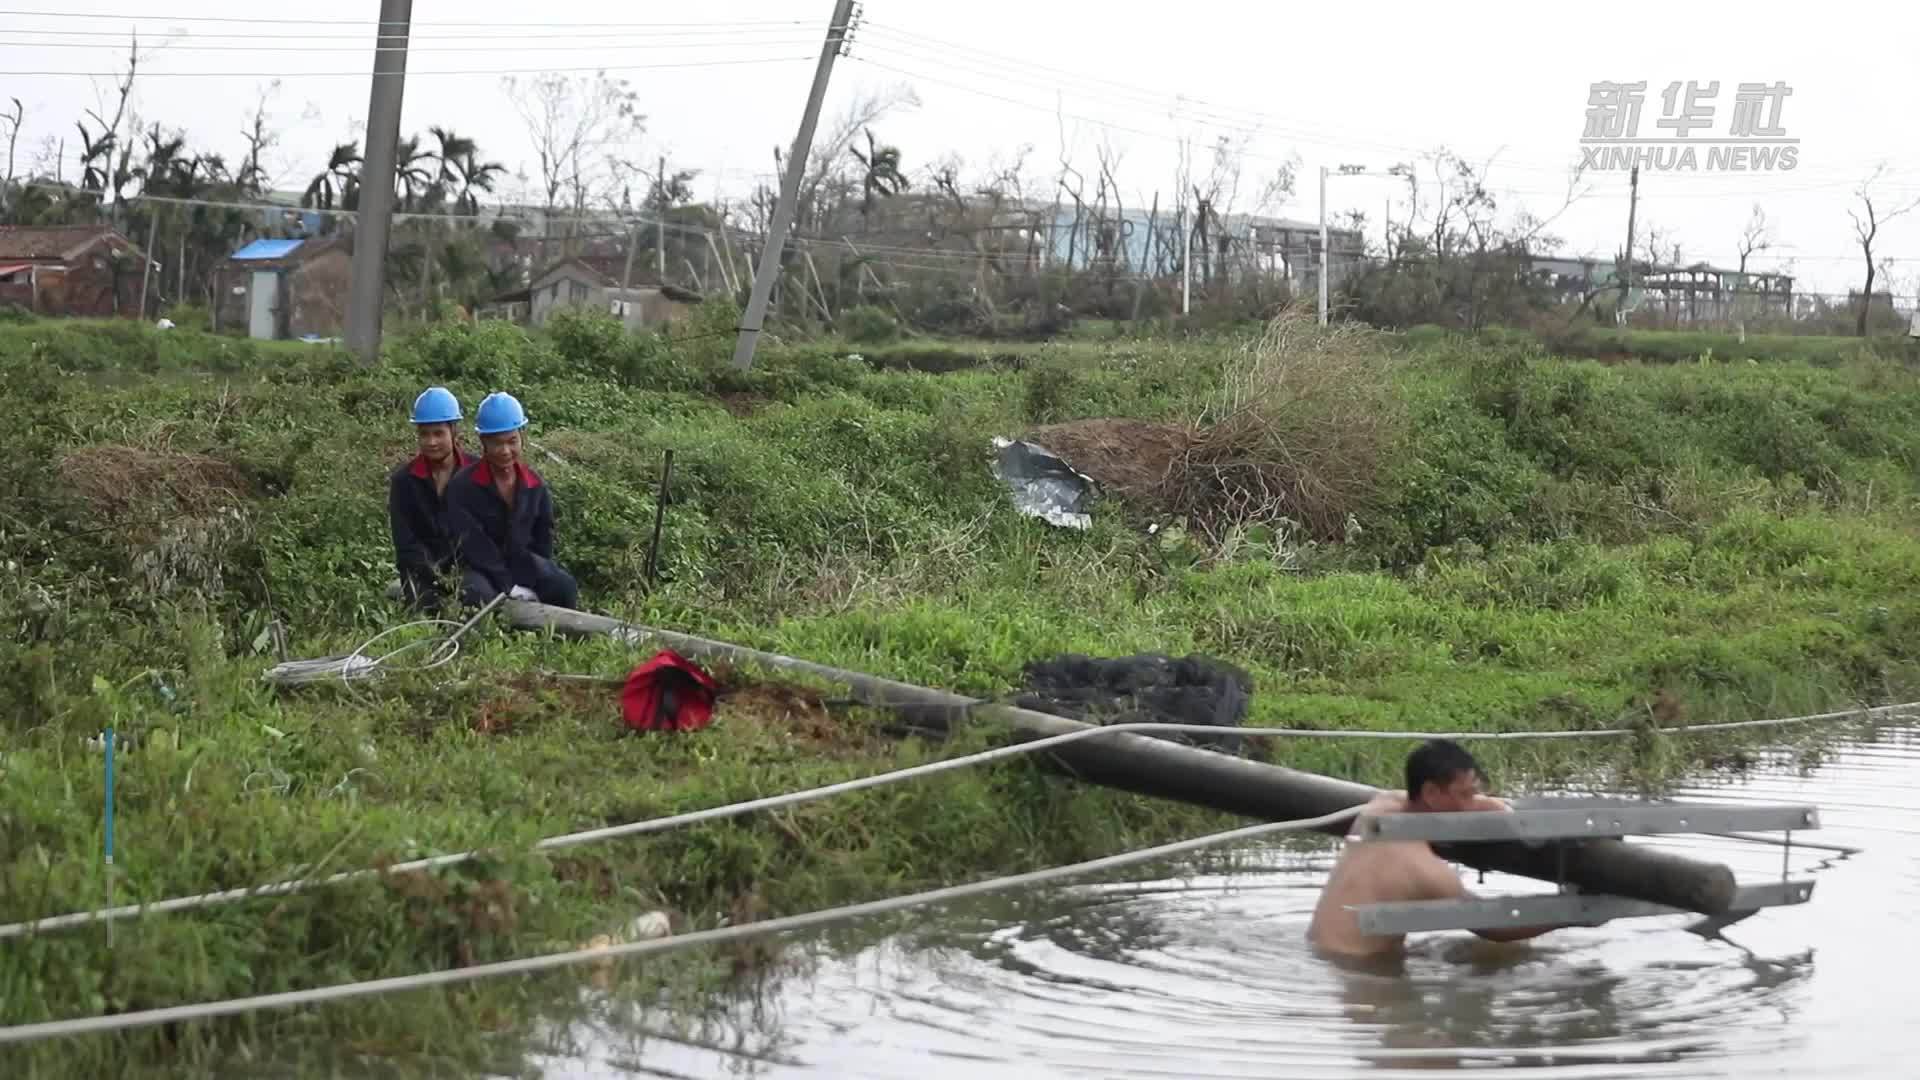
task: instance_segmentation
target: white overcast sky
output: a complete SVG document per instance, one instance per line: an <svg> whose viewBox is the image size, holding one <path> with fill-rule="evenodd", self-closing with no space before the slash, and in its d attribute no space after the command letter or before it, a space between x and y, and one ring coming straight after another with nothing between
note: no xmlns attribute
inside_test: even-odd
<svg viewBox="0 0 1920 1080"><path fill-rule="evenodd" d="M1839 292L1859 283L1862 268L1847 212L1855 189L1881 161L1890 170L1875 189L1887 205L1920 199L1920 147L1915 141L1920 5L1887 3L1856 10L1780 3L1609 5L1335 3L1317 5L1191 0L1184 3L866 0L851 59L837 64L827 102L828 117L861 89L910 82L923 104L884 119L877 134L903 149L909 173L954 152L972 169L1031 145L1027 177L1044 191L1059 159L1061 124L1084 172L1103 137L1124 154L1118 176L1128 203L1172 198L1178 141L1252 132L1246 188L1296 154L1303 168L1293 196L1278 213L1312 221L1317 211L1316 168L1350 162L1380 169L1443 144L1485 161L1505 207L1550 212L1563 202L1566 166L1577 161L1591 82L1647 81L1640 135L1659 135L1660 91L1674 80L1720 81L1713 127L1694 138L1725 135L1737 83L1785 81L1792 89L1779 122L1801 145L1792 172L1642 172L1639 222L1679 239L1685 258L1728 262L1755 201L1775 224L1778 247L1755 266L1776 266L1790 256L1805 289ZM700 0L684 2L417 0L403 132L440 124L477 139L488 157L532 172L526 129L500 85L500 73L603 67L632 80L649 122L632 155L700 169L699 194L743 195L770 166L770 148L793 140L831 0ZM28 109L19 167L30 165L44 137L64 138L72 176L77 119L111 89L109 80L48 73L110 71L124 59L126 30L158 45L136 95L142 119L181 128L237 160L245 116L271 75L282 79L273 112L286 133L274 165L278 187L303 187L333 143L354 137L367 108L375 0L318 7L233 0L153 0L150 15L134 0L14 0L25 6L0 13L0 99L19 97ZM1625 173L1593 175L1593 193L1554 223L1570 254L1609 256L1623 241L1628 205ZM1391 197L1396 218L1407 211L1399 182L1360 177L1330 184L1329 210L1364 209L1374 236ZM1883 228L1878 250L1897 259L1897 289L1920 292L1920 210ZM357 25L291 22L360 19Z"/></svg>

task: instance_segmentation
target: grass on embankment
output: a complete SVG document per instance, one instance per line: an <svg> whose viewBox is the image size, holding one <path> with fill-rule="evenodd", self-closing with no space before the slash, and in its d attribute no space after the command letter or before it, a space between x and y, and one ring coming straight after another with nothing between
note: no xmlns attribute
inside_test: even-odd
<svg viewBox="0 0 1920 1080"><path fill-rule="evenodd" d="M965 692L1004 693L1027 661L1059 652L1205 651L1246 666L1258 680L1251 723L1330 727L1507 729L1612 726L1657 713L1663 723L1788 714L1913 694L1920 625L1920 543L1914 538L1920 385L1886 366L1608 369L1441 341L1395 362L1393 438L1350 543L1312 545L1269 529L1232 532L1227 552L1200 546L1141 508L1103 503L1089 533L1056 530L1012 513L986 468L988 436L1078 417L1190 418L1213 396L1233 346L1135 343L1028 348L1024 371L989 366L937 376L875 369L824 346L773 351L746 377L709 366L719 351L626 339L596 323L563 324L548 342L500 326L448 327L393 345L386 369L362 373L330 351L40 323L0 328L0 403L12 417L15 467L0 473L0 612L0 922L87 908L102 900L99 754L83 744L110 721L134 742L118 778L119 898L145 899L278 880L324 858L330 870L485 845L505 854L420 881L360 885L119 926L0 943L0 1025L259 993L569 948L657 907L685 928L795 911L1116 851L1227 824L1215 815L1066 784L1026 764L971 770L709 827L525 856L531 839L826 783L953 752L880 738L871 716L829 714L804 698L743 691L701 735L622 737L611 691L532 678L537 669L619 677L637 657L606 642L564 643L484 628L449 668L348 694L331 687L277 696L260 685L275 616L288 623L292 656L340 653L401 618L380 596L390 573L380 498L385 470L408 451L405 406L425 381L447 381L466 403L505 385L529 406L533 447L560 504L560 550L593 610ZM395 1054L457 1069L521 1051L522 1022L577 976L563 975L26 1048L20 1076L113 1075L129 1064L180 1067L275 1045ZM1486 756L1505 785L1630 779L1739 755L1740 740L1490 748ZM1400 746L1333 742L1276 747L1285 764L1391 784ZM661 450L673 447L675 480L657 593L639 589ZM626 967L626 975L698 985L760 955L747 949ZM198 347L234 349L214 372L193 362Z"/></svg>

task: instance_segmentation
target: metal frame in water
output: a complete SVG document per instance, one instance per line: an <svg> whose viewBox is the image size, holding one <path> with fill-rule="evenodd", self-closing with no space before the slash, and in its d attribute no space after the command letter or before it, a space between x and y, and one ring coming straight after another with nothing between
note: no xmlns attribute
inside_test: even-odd
<svg viewBox="0 0 1920 1080"><path fill-rule="evenodd" d="M1590 838L1685 833L1724 834L1736 831L1785 831L1781 881L1739 886L1727 914L1712 921L1723 927L1769 907L1809 902L1815 884L1809 879L1788 879L1793 830L1820 828L1817 807L1800 805L1728 806L1665 803L1656 805L1582 805L1569 808L1518 807L1509 813L1454 812L1363 815L1355 825L1359 842L1511 842L1564 844ZM1389 902L1354 906L1361 931L1375 936L1438 930L1472 930L1562 924L1597 925L1619 918L1688 914L1684 909L1615 895L1572 893L1563 883L1561 893L1436 901Z"/></svg>

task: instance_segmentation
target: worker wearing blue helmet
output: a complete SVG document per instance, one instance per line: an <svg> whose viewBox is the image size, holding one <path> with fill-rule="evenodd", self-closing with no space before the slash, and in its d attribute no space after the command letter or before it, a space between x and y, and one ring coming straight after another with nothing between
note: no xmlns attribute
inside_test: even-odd
<svg viewBox="0 0 1920 1080"><path fill-rule="evenodd" d="M463 566L462 593L465 604L484 606L500 593L562 607L574 607L577 601L577 582L555 561L553 500L544 480L522 461L522 432L529 421L520 403L510 394L496 392L485 397L476 411L476 427L483 449L479 460L456 474L449 486L450 519L457 537Z"/></svg>
<svg viewBox="0 0 1920 1080"><path fill-rule="evenodd" d="M426 611L437 611L442 605L440 577L451 574L456 565L455 538L449 524L446 493L454 475L475 461L461 449L458 428L462 415L456 396L442 386L425 389L416 399L410 419L416 430L417 456L394 469L389 478L388 509L401 600Z"/></svg>

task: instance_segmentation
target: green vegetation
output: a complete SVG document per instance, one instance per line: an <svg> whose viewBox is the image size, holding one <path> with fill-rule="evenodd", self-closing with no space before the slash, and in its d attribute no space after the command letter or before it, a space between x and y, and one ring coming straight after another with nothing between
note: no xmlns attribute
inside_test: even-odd
<svg viewBox="0 0 1920 1080"><path fill-rule="evenodd" d="M177 330L31 321L0 325L0 402L12 422L0 499L0 922L84 909L103 900L100 753L85 742L111 723L131 746L119 761L117 898L144 900L483 846L498 856L440 872L133 922L0 944L0 1025L136 1009L372 978L572 947L661 908L684 930L1041 866L1224 826L1219 816L1069 784L1026 762L971 770L723 824L530 856L532 839L825 783L956 752L881 736L882 717L833 708L814 691L733 672L713 729L681 736L624 735L614 687L550 679L542 671L620 678L640 657L609 642L559 642L483 625L449 666L364 687L272 692L260 680L282 623L291 657L341 654L405 618L388 603L382 477L411 447L405 408L426 381L444 381L466 402L511 386L533 416L531 461L555 486L564 559L592 610L965 692L1005 693L1028 661L1061 652L1205 651L1246 666L1258 680L1251 723L1330 728L1518 730L1749 718L1910 697L1920 679L1920 377L1893 363L1619 366L1550 358L1532 343L1321 335L1295 326L1268 338L951 346L976 361L937 375L879 358L941 345L786 345L742 375L724 367L733 312L712 308L667 341L576 318L536 340L505 324L443 325L397 341L374 372L323 346L258 346ZM10 1077L203 1073L210 1062L351 1055L405 1061L408 1074L513 1066L534 1018L566 1015L579 972L9 1049ZM1058 530L1013 512L988 470L990 436L1106 416L1152 421L1191 448L1165 462L1173 478L1214 485L1181 504L1150 483L1100 501L1090 531ZM1490 749L1499 785L1656 783L1671 770L1740 762L1748 741L1654 738ZM620 969L625 992L698 988L766 961L760 949L696 952ZM1391 784L1398 744L1289 742L1260 751L1294 766ZM642 581L660 458L676 452L658 588Z"/></svg>
<svg viewBox="0 0 1920 1080"><path fill-rule="evenodd" d="M1542 328L1534 332L1507 327L1487 327L1472 337L1485 344L1522 345L1538 342L1542 348L1557 356L1603 360L1607 362L1674 363L1786 362L1831 367L1855 362L1920 360L1920 345L1903 334L1883 334L1866 338L1811 334L1749 333L1743 339L1733 332L1608 329L1585 325L1555 326L1542 322ZM1410 329L1405 337L1413 343L1429 344L1455 337L1456 333L1431 324Z"/></svg>

